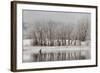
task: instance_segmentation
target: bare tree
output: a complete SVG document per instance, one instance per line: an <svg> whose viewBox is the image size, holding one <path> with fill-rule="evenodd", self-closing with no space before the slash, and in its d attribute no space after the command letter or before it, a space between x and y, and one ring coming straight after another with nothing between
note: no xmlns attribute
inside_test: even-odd
<svg viewBox="0 0 100 73"><path fill-rule="evenodd" d="M77 23L79 24L75 24L71 22L66 23L62 22L54 21L55 20L50 20L42 21L44 20L39 20L34 23L33 29L31 33L33 35L31 35L35 43L35 45L48 46L54 46L56 41L56 45L61 46L67 45L66 44L66 40L68 40L68 46L70 46L73 42L74 40L74 45L76 45L76 42L77 40L80 41L81 44L81 41L85 41L88 37L89 40L89 34L90 36L89 32L90 34L89 23L88 21L85 17L83 21L83 19L78 20Z"/></svg>
<svg viewBox="0 0 100 73"><path fill-rule="evenodd" d="M72 41L71 40L71 35L73 28L72 24L70 23L68 24L66 29L67 33L68 45L70 45Z"/></svg>
<svg viewBox="0 0 100 73"><path fill-rule="evenodd" d="M89 30L89 25L88 20L84 19L81 19L78 26L78 39L81 41L85 41L87 36L89 36L87 34Z"/></svg>

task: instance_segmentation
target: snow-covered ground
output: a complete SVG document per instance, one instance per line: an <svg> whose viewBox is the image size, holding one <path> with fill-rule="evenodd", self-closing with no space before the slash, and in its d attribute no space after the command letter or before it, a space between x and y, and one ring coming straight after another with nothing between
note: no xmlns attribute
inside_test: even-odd
<svg viewBox="0 0 100 73"><path fill-rule="evenodd" d="M32 39L24 39L23 41L23 45L26 46L31 46L33 41Z"/></svg>

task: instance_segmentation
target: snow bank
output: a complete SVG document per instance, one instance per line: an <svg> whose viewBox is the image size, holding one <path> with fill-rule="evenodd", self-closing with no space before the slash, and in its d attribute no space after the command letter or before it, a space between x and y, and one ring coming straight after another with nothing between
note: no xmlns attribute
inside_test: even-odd
<svg viewBox="0 0 100 73"><path fill-rule="evenodd" d="M24 39L23 42L23 46L32 46L32 44L33 40L31 39Z"/></svg>

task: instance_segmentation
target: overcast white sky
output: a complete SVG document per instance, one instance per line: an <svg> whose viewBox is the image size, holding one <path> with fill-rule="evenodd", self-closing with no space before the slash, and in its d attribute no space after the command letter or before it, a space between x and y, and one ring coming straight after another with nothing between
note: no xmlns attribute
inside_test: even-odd
<svg viewBox="0 0 100 73"><path fill-rule="evenodd" d="M41 20L46 20L44 21L49 20L57 21L61 22L66 23L70 22L75 24L75 22L76 24L78 20L82 19L86 19L87 18L90 22L90 18L91 14L89 13L84 13L80 12L82 13L78 13L74 12L76 13L72 12L57 12L47 11L43 11L29 10L23 10L23 23L28 23L26 24L30 23L28 24L33 24L34 22L38 20L38 21Z"/></svg>

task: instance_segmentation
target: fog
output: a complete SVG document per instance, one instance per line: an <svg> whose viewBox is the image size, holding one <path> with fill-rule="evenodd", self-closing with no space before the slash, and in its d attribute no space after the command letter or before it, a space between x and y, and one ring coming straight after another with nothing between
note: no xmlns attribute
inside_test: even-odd
<svg viewBox="0 0 100 73"><path fill-rule="evenodd" d="M82 13L76 12L61 12L47 11L43 11L29 10L23 10L23 23L31 24L38 20L53 20L62 22L66 23L70 22L76 24L77 24L77 21L81 19L86 19L90 21L90 15L92 14L88 13L84 13L80 12Z"/></svg>

